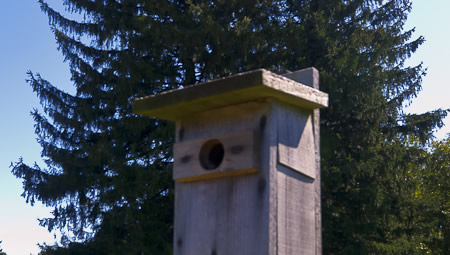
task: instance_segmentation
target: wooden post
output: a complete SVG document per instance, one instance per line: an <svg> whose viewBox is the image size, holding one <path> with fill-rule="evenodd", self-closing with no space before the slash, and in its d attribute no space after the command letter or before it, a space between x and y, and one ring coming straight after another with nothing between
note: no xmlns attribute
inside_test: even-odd
<svg viewBox="0 0 450 255"><path fill-rule="evenodd" d="M321 254L319 118L319 109L328 105L328 95L318 90L318 73L316 69L310 68L280 76L262 69L244 73L135 100L133 108L136 113L176 122L176 143L174 147L175 211L174 255L232 255Z"/></svg>

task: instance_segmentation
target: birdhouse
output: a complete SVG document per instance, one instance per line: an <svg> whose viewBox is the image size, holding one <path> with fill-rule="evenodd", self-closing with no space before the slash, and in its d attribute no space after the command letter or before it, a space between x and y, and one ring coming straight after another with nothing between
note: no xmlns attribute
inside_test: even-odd
<svg viewBox="0 0 450 255"><path fill-rule="evenodd" d="M133 107L135 113L176 122L176 141L173 152L174 161L173 174L175 190L174 255L208 255L321 254L320 169L319 130L319 109L328 106L328 95L318 90L318 71L312 67L300 71L288 73L283 76L261 69L243 73L141 98L135 100Z"/></svg>

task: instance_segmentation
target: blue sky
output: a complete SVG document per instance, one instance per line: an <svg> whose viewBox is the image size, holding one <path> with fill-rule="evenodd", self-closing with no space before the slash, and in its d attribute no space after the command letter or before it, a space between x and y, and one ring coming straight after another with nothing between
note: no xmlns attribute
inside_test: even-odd
<svg viewBox="0 0 450 255"><path fill-rule="evenodd" d="M39 102L32 90L25 82L27 70L41 73L43 77L67 91L73 92L70 80L70 76L67 64L63 62L63 57L57 50L57 46L50 30L46 16L42 14L35 0L16 0L12 1L4 1L0 10L0 121L0 240L3 240L2 247L9 255L37 254L38 250L37 243L54 243L53 235L38 225L37 218L49 216L49 209L42 207L39 203L32 207L21 197L22 189L21 181L12 176L10 166L11 162L23 157L25 162L30 164L42 162L40 158L40 148L36 141L33 125L33 121L29 113L34 108L39 108ZM413 10L406 28L416 27L415 36L424 35L427 41L409 62L412 66L423 61L429 72L423 82L423 90L406 111L420 113L438 108L450 108L450 89L448 75L450 71L450 16L448 12L450 5L450 0L414 0L413 5ZM446 126L435 135L439 138L443 138L446 133L450 133L450 118L446 118ZM51 0L50 4L59 3L63 1Z"/></svg>

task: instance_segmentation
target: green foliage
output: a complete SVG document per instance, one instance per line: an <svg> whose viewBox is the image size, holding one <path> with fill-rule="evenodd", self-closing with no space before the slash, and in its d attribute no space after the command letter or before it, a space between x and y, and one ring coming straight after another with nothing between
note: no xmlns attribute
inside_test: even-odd
<svg viewBox="0 0 450 255"><path fill-rule="evenodd" d="M450 252L450 136L448 136L446 140L433 143L433 151L424 169L423 177L419 187L419 195L420 199L426 199L426 203L424 207L427 214L421 219L428 220L431 226L427 229L430 230L430 239L426 241L428 247L435 254L444 254Z"/></svg>
<svg viewBox="0 0 450 255"><path fill-rule="evenodd" d="M413 220L414 224L421 236L419 248L425 254L446 254L450 252L450 155L450 135L442 141L434 141L428 150L423 150L419 162L415 164L411 163L408 178L410 181L415 183L414 189L412 195L414 203L416 207L416 214Z"/></svg>
<svg viewBox="0 0 450 255"><path fill-rule="evenodd" d="M68 248L44 247L41 254L104 254L170 254L172 241L173 187L170 174L173 126L165 122L133 115L130 104L134 98L261 67L277 72L314 66L321 72L321 89L330 95L330 107L322 111L321 133L322 139L323 240L324 254L420 254L420 233L412 225L408 211L416 202L411 195L414 188L405 178L423 143L431 140L433 128L440 127L446 111L440 110L420 115L406 115L401 109L421 90L421 79L425 72L422 65L408 67L403 64L425 40L421 37L412 39L412 31L403 31L403 25L412 4L407 0L376 1L372 0L299 0L226 0L190 0L152 1L144 0L64 1L68 12L82 14L82 20L70 20L40 0L41 8L48 16L60 50L70 64L76 95L67 94L38 75L30 72L28 81L40 99L45 112L33 111L36 131L47 167L25 165L21 160L14 165L13 173L24 181L24 197L32 203L37 199L54 208L53 217L40 222L50 230L59 228L73 235L63 237L62 243ZM421 138L417 144L404 143L412 136ZM85 241L79 244L70 241Z"/></svg>

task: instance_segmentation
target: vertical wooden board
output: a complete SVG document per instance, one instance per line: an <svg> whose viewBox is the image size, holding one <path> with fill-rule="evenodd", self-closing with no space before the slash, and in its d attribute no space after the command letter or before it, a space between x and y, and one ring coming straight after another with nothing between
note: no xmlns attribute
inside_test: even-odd
<svg viewBox="0 0 450 255"><path fill-rule="evenodd" d="M303 255L316 254L316 192L315 188L316 168L316 159L313 128L311 112L302 111L283 104L274 104L274 113L277 117L278 163L276 167L277 175L277 209L278 241L278 255Z"/></svg>
<svg viewBox="0 0 450 255"><path fill-rule="evenodd" d="M294 171L280 164L278 167L278 245L278 255L311 255L316 254L315 245L316 245L315 216L315 193L313 180Z"/></svg>
<svg viewBox="0 0 450 255"><path fill-rule="evenodd" d="M283 74L284 77L291 79L297 82L316 89L319 89L319 74L318 70L313 67L308 67L310 68L307 68Z"/></svg>
<svg viewBox="0 0 450 255"><path fill-rule="evenodd" d="M321 162L320 153L320 110L315 108L314 112L313 123L314 137L315 151L316 173L316 177L314 182L315 196L315 209L316 231L316 255L322 255L322 235L321 200L321 173L320 160ZM318 81L317 84L318 86Z"/></svg>
<svg viewBox="0 0 450 255"><path fill-rule="evenodd" d="M279 255L278 238L278 181L277 183L278 176L278 172L277 168L278 164L278 140L277 131L278 127L277 108L273 103L271 108L271 117L268 123L265 136L270 138L270 144L265 145L269 147L263 149L268 149L268 156L267 163L269 171L269 199L269 243L269 255Z"/></svg>
<svg viewBox="0 0 450 255"><path fill-rule="evenodd" d="M176 201L177 205L175 244L175 254L257 254L267 254L267 236L267 224L267 206L264 194L259 187L260 176L243 176L198 183L177 183Z"/></svg>
<svg viewBox="0 0 450 255"><path fill-rule="evenodd" d="M278 136L278 157L279 163L299 172L311 178L316 178L315 159L315 153L313 129L311 111L304 111L285 105L279 105L279 108L277 112L278 126L277 134Z"/></svg>
<svg viewBox="0 0 450 255"><path fill-rule="evenodd" d="M322 254L322 236L321 232L322 228L321 223L321 188L320 184L321 180L320 155L320 109L313 109L313 131L314 135L315 157L316 165L314 187L315 185L315 206L316 228L316 254L318 255ZM319 81L320 79L318 70L312 67L300 70L282 75L298 82L319 90Z"/></svg>
<svg viewBox="0 0 450 255"><path fill-rule="evenodd" d="M276 147L276 142L269 132L265 132L270 113L270 104L263 102L252 102L242 105L238 105L203 113L186 120L177 123L177 140L187 140L218 135L239 130L250 129L257 130L262 134L261 171L257 174L189 183L176 183L174 254L178 255L219 254L231 254L262 255L269 254L269 182L270 148Z"/></svg>

